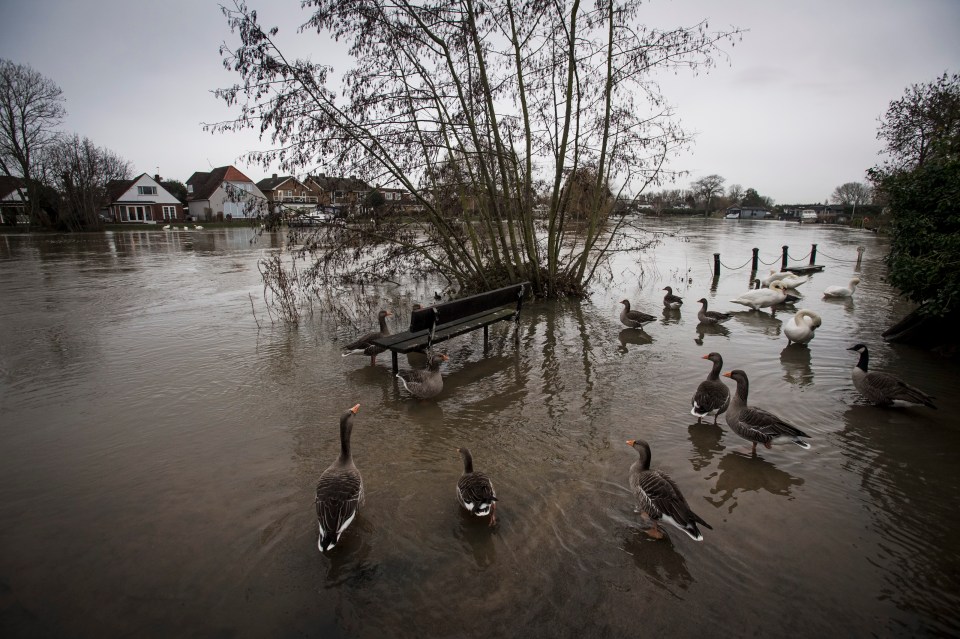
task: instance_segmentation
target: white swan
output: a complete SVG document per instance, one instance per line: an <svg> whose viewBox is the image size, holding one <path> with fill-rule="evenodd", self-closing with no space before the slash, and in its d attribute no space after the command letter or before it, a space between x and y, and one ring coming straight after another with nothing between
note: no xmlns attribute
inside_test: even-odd
<svg viewBox="0 0 960 639"><path fill-rule="evenodd" d="M773 282L781 280L789 276L793 276L793 274L784 270L779 272L772 268L768 277L762 280L761 285L764 287L769 287Z"/></svg>
<svg viewBox="0 0 960 639"><path fill-rule="evenodd" d="M197 230L203 230L204 227L200 225L195 225L194 229L195 228Z"/></svg>
<svg viewBox="0 0 960 639"><path fill-rule="evenodd" d="M167 224L162 227L164 231L165 230L169 230L171 229L171 225Z"/></svg>
<svg viewBox="0 0 960 639"><path fill-rule="evenodd" d="M809 276L799 276L792 273L788 273L787 276L779 280L786 289L794 289L805 283L810 279Z"/></svg>
<svg viewBox="0 0 960 639"><path fill-rule="evenodd" d="M815 336L815 329L823 324L821 318L817 313L807 309L802 309L787 321L783 331L788 340L788 346L790 343L805 344L811 341Z"/></svg>
<svg viewBox="0 0 960 639"><path fill-rule="evenodd" d="M854 277L850 281L848 287L836 286L831 286L826 288L823 293L823 296L827 298L843 298L852 297L855 291L857 286L860 282L859 278Z"/></svg>
<svg viewBox="0 0 960 639"><path fill-rule="evenodd" d="M729 301L749 307L755 310L766 308L784 302L787 298L782 285L780 281L774 281L769 288L763 289L754 289L742 294L737 298Z"/></svg>

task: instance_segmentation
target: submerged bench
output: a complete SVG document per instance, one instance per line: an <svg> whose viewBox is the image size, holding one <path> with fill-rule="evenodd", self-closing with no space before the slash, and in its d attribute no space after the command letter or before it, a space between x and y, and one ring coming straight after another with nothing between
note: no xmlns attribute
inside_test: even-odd
<svg viewBox="0 0 960 639"><path fill-rule="evenodd" d="M398 372L398 354L412 352L430 348L434 344L483 327L484 333L484 350L488 345L488 326L496 322L511 320L518 324L524 293L530 282L524 282L480 294L412 311L409 331L375 339L373 343L391 351L393 372ZM517 331L514 339L520 339Z"/></svg>

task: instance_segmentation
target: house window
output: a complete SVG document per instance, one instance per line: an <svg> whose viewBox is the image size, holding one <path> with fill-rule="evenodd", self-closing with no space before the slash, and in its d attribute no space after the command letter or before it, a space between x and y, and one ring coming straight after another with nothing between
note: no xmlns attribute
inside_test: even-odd
<svg viewBox="0 0 960 639"><path fill-rule="evenodd" d="M157 195L157 188L154 186L138 186L138 195Z"/></svg>
<svg viewBox="0 0 960 639"><path fill-rule="evenodd" d="M293 196L293 190L288 190L286 191L286 195L288 198L292 198Z"/></svg>
<svg viewBox="0 0 960 639"><path fill-rule="evenodd" d="M335 191L334 194L334 202L342 200L344 196L344 192L342 191Z"/></svg>
<svg viewBox="0 0 960 639"><path fill-rule="evenodd" d="M176 220L176 206L163 206L163 220Z"/></svg>
<svg viewBox="0 0 960 639"><path fill-rule="evenodd" d="M148 221L152 220L152 207L138 206L121 206L121 221L136 222Z"/></svg>

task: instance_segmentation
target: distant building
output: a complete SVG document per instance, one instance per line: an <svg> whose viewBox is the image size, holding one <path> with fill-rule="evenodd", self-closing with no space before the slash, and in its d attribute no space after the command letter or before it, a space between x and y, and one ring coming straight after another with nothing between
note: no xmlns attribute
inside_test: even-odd
<svg viewBox="0 0 960 639"><path fill-rule="evenodd" d="M0 224L6 225L25 224L29 222L26 211L27 196L21 178L3 175L0 178Z"/></svg>
<svg viewBox="0 0 960 639"><path fill-rule="evenodd" d="M195 172L187 181L189 215L195 220L214 220L255 218L263 214L266 203L266 197L253 181L233 166L229 165L216 168L209 172Z"/></svg>
<svg viewBox="0 0 960 639"><path fill-rule="evenodd" d="M271 178L266 178L256 183L257 186L267 199L269 211L273 213L281 210L293 214L316 209L318 202L318 196L304 183L293 176L280 176L273 174Z"/></svg>
<svg viewBox="0 0 960 639"><path fill-rule="evenodd" d="M155 224L159 222L182 221L186 218L182 203L161 185L159 176L152 177L145 173L131 180L112 180L106 184L108 204L101 212L117 223L138 223Z"/></svg>
<svg viewBox="0 0 960 639"><path fill-rule="evenodd" d="M741 219L771 219L773 216L772 212L765 208L761 207L740 206L736 205L726 208L726 216L731 218L734 213Z"/></svg>

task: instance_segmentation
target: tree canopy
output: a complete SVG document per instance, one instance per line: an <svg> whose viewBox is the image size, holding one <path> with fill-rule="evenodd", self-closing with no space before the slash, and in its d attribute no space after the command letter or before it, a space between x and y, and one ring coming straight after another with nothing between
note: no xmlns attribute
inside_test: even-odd
<svg viewBox="0 0 960 639"><path fill-rule="evenodd" d="M836 187L831 196L831 200L835 203L845 205L859 206L870 203L872 195L872 189L866 184L858 182L849 182Z"/></svg>
<svg viewBox="0 0 960 639"><path fill-rule="evenodd" d="M531 280L540 295L581 294L612 251L640 248L644 245L623 232L626 216L609 223L607 191L636 193L671 176L665 162L691 138L680 128L654 77L665 70L705 70L726 54L720 47L739 36L739 29L711 31L706 23L665 30L642 25L640 0L589 3L530 0L440 0L415 3L378 0L304 0L310 12L304 29L345 42L355 65L342 74L341 92L332 83L332 69L323 64L287 57L281 49L276 28L261 28L256 12L240 1L224 11L240 45L222 48L225 66L239 74L242 81L217 93L240 112L234 120L210 125L215 132L254 128L273 143L274 148L249 157L288 170L331 165L375 183L408 189L422 211L420 220L397 219L371 228L355 225L321 228L326 237L307 246L323 247L315 274L330 281L364 272L386 277L403 269L433 270L462 290L488 289L508 282ZM546 202L546 217L533 214L538 202ZM594 181L590 189L583 188L584 175Z"/></svg>

